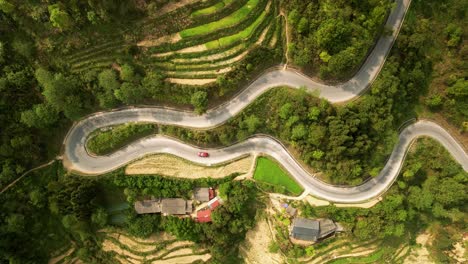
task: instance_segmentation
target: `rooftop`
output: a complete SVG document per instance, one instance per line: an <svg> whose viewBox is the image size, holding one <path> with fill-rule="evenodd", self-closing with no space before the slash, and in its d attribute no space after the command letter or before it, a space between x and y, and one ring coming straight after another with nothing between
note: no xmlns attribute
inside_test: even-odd
<svg viewBox="0 0 468 264"><path fill-rule="evenodd" d="M206 202L210 200L210 188L206 187L202 187L200 188L195 188L194 191L194 199L201 202Z"/></svg>
<svg viewBox="0 0 468 264"><path fill-rule="evenodd" d="M303 218L295 218L293 221L292 227L291 234L292 237L297 239L309 241L314 241L318 240L320 232L320 226L318 221L316 220L307 219Z"/></svg>

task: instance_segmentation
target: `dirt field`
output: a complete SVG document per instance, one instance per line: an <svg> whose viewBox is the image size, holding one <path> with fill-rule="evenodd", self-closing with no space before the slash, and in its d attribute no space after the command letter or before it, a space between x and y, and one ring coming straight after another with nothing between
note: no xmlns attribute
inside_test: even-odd
<svg viewBox="0 0 468 264"><path fill-rule="evenodd" d="M170 78L165 79L169 82L178 84L193 85L203 85L211 83L216 82L216 79L188 79Z"/></svg>
<svg viewBox="0 0 468 264"><path fill-rule="evenodd" d="M430 234L428 233L423 233L419 235L418 235L416 239L417 243L423 245L419 248L416 248L412 250L411 254L404 260L404 264L425 264L434 263L429 257L429 252L426 247L430 242Z"/></svg>
<svg viewBox="0 0 468 264"><path fill-rule="evenodd" d="M247 233L245 242L241 245L240 250L243 257L246 263L251 264L278 263L283 263L281 253L270 253L267 248L272 240L272 235L269 228L267 221L263 219L258 222L256 227Z"/></svg>
<svg viewBox="0 0 468 264"><path fill-rule="evenodd" d="M254 158L250 156L222 166L212 167L206 167L194 164L174 156L163 154L157 154L137 161L127 166L125 171L127 175L144 174L158 174L172 177L189 178L194 179L206 177L215 178L222 178L230 175L234 173L239 173L243 174L248 173Z"/></svg>
<svg viewBox="0 0 468 264"><path fill-rule="evenodd" d="M115 261L122 263L146 263L149 261L153 263L169 264L176 263L191 263L198 260L206 261L211 258L211 254L199 254L200 251L194 252L192 248L187 248L175 249L181 247L191 246L195 243L188 241L175 241L171 243L174 239L174 237L163 233L156 234L145 240L134 238L128 235L110 231L100 232L110 238L111 237L117 239L121 244L126 246L128 249L124 248L117 243L109 239L105 239L101 246L104 251L111 251L119 254L115 257ZM166 242L170 243L162 249L158 250L157 247L157 243Z"/></svg>

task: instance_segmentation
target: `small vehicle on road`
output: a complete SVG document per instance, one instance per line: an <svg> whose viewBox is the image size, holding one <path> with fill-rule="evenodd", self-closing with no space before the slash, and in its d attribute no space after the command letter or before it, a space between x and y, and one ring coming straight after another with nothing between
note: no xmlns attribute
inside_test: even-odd
<svg viewBox="0 0 468 264"><path fill-rule="evenodd" d="M209 157L209 153L207 152L198 152L198 156L201 157Z"/></svg>

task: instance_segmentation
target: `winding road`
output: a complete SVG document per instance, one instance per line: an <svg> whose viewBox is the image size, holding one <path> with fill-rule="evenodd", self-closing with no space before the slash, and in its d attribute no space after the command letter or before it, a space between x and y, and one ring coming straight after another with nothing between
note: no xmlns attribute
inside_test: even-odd
<svg viewBox="0 0 468 264"><path fill-rule="evenodd" d="M468 155L452 136L437 124L426 121L420 121L407 127L401 132L398 142L384 168L377 177L358 186L352 187L339 187L326 184L309 174L294 158L280 142L269 136L258 135L240 143L225 148L204 150L164 136L155 136L139 140L110 155L104 156L92 156L86 150L86 140L91 132L104 127L131 122L146 122L175 125L199 129L209 129L222 124L240 112L248 105L267 90L277 86L304 87L310 92L320 90L320 96L332 102L343 102L353 99L369 87L380 71L398 33L411 0L397 0L394 8L388 18L386 26L393 29L393 34L389 36L382 36L357 74L347 82L334 86L318 83L299 73L287 69L270 71L262 75L231 100L208 111L203 115L196 115L195 113L155 107L133 108L97 113L77 122L71 129L64 140L64 167L79 173L97 175L114 170L134 160L150 153L166 153L175 155L200 164L211 165L223 163L247 154L262 153L270 155L283 165L300 184L311 194L319 198L338 203L358 203L377 197L387 190L398 175L403 163L407 150L414 139L421 136L429 136L439 141L468 172ZM209 158L200 158L195 154L199 151L207 151L211 154Z"/></svg>

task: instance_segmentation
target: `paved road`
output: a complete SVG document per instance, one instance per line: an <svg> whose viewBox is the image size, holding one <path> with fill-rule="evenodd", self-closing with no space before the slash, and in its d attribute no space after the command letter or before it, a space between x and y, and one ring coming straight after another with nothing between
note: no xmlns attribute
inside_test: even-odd
<svg viewBox="0 0 468 264"><path fill-rule="evenodd" d="M400 140L385 167L378 177L360 186L347 188L333 187L315 179L304 170L300 166L281 144L272 138L264 136L258 136L241 143L226 148L208 151L212 153L210 158L199 158L196 154L199 149L165 137L157 136L140 140L109 156L94 157L88 154L85 147L87 137L92 131L107 126L132 122L146 122L175 125L201 129L208 129L222 124L237 114L260 95L269 89L283 85L299 88L304 85L308 91L320 90L320 96L332 102L341 102L349 100L357 96L369 86L378 74L397 35L409 4L411 0L397 0L397 5L388 18L387 26L394 29L393 35L380 38L375 47L358 73L351 79L345 83L335 86L331 86L315 82L307 77L291 70L277 70L269 72L261 76L233 99L218 107L210 110L206 114L199 116L194 113L162 108L135 108L106 112L97 113L75 124L66 137L65 142L64 165L69 169L82 173L95 175L113 170L135 159L150 153L170 153L195 162L205 164L214 164L232 159L242 155L257 152L263 152L277 159L311 194L326 200L343 203L354 203L361 202L379 195L392 183L396 176L404 158L405 151L412 140L419 136L430 136L441 142L464 167L468 171L468 160L467 155L451 136L441 128L435 124L427 122L419 122L405 129L400 136Z"/></svg>

